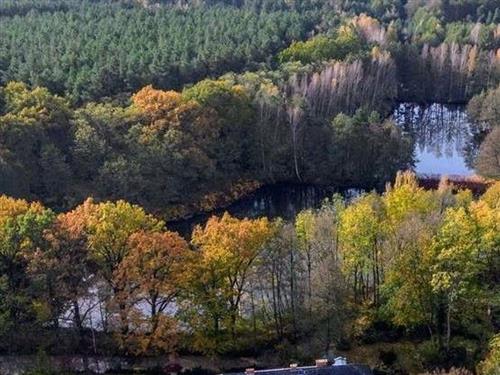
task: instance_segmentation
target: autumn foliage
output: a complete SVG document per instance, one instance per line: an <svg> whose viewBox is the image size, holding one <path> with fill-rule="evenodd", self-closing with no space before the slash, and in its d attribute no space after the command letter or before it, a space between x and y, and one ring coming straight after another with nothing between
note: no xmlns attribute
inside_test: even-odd
<svg viewBox="0 0 500 375"><path fill-rule="evenodd" d="M237 218L227 214L212 217L194 229L189 242L166 228L164 222L144 211L141 207L122 201L98 203L90 198L71 211L57 214L37 203L0 196L0 282L1 304L0 336L11 345L31 345L17 336L15 332L58 332L65 327L72 332L79 346L86 349L95 345L95 328L113 342L114 350L131 355L157 355L185 349L212 355L263 345L272 341L281 343L314 336L310 345L329 345L340 339L365 340L379 324L416 333L445 357L453 349L472 318L478 322L477 329L484 333L484 348L496 318L499 264L500 186L494 183L481 197L474 197L469 190L457 190L445 179L436 191L420 188L414 173L399 173L393 185L388 185L384 194L364 194L348 203L336 195L319 209L310 209L298 214L292 224L279 220ZM496 368L492 360L496 354L493 339L492 352L481 366L486 369Z"/></svg>

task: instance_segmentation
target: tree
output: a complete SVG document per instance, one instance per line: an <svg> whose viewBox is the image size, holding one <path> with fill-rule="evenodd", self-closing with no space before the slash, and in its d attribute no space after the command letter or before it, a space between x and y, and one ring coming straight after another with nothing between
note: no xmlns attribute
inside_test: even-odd
<svg viewBox="0 0 500 375"><path fill-rule="evenodd" d="M469 215L464 207L447 209L441 226L434 240L432 247L434 262L431 284L435 293L437 293L443 304L445 316L444 322L445 330L445 348L449 349L452 332L452 318L461 316L470 316L474 314L466 308L466 304L471 308L480 309L484 304L484 294L479 285L477 276L481 273L484 268L483 258L487 249L481 246L481 232L473 216Z"/></svg>
<svg viewBox="0 0 500 375"><path fill-rule="evenodd" d="M414 213L409 215L399 223L392 234L396 248L391 251L390 261L386 266L386 271L382 291L384 302L383 310L395 325L411 328L426 326L431 336L435 335L436 319L436 301L431 284L432 276L431 268L434 263L431 248L435 221L420 217Z"/></svg>
<svg viewBox="0 0 500 375"><path fill-rule="evenodd" d="M235 84L228 80L223 79L215 80L206 79L182 91L182 95L185 100L191 100L200 104L209 113L213 112L217 114L217 122L213 125L212 132L217 132L216 140L210 150L217 165L217 170L221 176L240 176L254 169L250 142L253 123L255 116L255 112L250 98L245 87Z"/></svg>
<svg viewBox="0 0 500 375"><path fill-rule="evenodd" d="M488 189L481 197L481 201L485 202L487 205L493 209L496 209L500 207L500 182L496 182L491 186Z"/></svg>
<svg viewBox="0 0 500 375"><path fill-rule="evenodd" d="M131 148L136 156L134 161L138 167L140 178L137 180L147 180L139 183L136 191L141 192L138 196L137 200L154 209L162 206L176 204L192 199L201 199L200 186L205 186L204 191L212 190L219 161L217 153L222 141L220 129L221 125L217 115L213 110L205 109L195 100L187 99L177 92L167 92L146 87L134 96L134 105L146 119L146 125L133 130ZM231 176L222 176L222 180L227 181Z"/></svg>
<svg viewBox="0 0 500 375"><path fill-rule="evenodd" d="M486 137L480 147L478 155L475 164L478 173L489 178L500 179L500 126L496 126Z"/></svg>
<svg viewBox="0 0 500 375"><path fill-rule="evenodd" d="M4 196L0 196L0 254L2 261L2 273L7 274L12 287L18 286L22 284L22 280L17 280L18 277L23 277L22 272L16 275L16 271L22 270L25 264L22 254L23 251L34 251L43 244L44 240L43 233L51 224L54 218L54 213L49 209L47 209L38 203L29 203L23 200L17 200Z"/></svg>
<svg viewBox="0 0 500 375"><path fill-rule="evenodd" d="M121 322L126 322L125 313L126 305L119 299L115 299L121 292L122 285L117 283L114 277L115 272L129 252L128 240L131 235L139 231L161 231L164 227L164 223L145 212L141 207L130 204L124 201L95 203L92 199L88 199L74 210L74 214L80 216L84 223L90 260L96 264L99 276L105 281L111 292L102 289L107 305L109 314L117 304L119 318L118 325L124 335L128 328Z"/></svg>
<svg viewBox="0 0 500 375"><path fill-rule="evenodd" d="M85 346L85 323L95 303L91 290L95 285L95 274L96 270L90 262L87 245L86 222L84 217L77 210L58 215L52 225L43 233L48 245L38 249L29 256L28 272L34 283L38 283L40 296L50 302L51 314L54 320L69 319L78 333L81 347Z"/></svg>
<svg viewBox="0 0 500 375"><path fill-rule="evenodd" d="M414 41L418 43L429 43L433 44L439 42L443 35L444 31L439 19L433 13L428 10L424 8L419 8L415 13L412 18L410 25L410 29L412 33Z"/></svg>
<svg viewBox="0 0 500 375"><path fill-rule="evenodd" d="M130 236L128 242L129 251L114 273L114 280L120 292L116 298L126 305L126 315L127 321L122 323L128 326L126 334L120 338L121 343L127 350L137 354L148 354L159 351L168 352L174 348L176 341L176 322L171 316L176 308L174 304L182 289L185 282L184 278L189 262L190 255L187 242L174 232L157 232L139 231Z"/></svg>
<svg viewBox="0 0 500 375"><path fill-rule="evenodd" d="M135 106L148 116L153 121L163 119L169 115L173 115L173 111L177 109L182 103L182 95L175 91L168 91L156 90L150 85L143 88L135 94L133 95L132 100Z"/></svg>
<svg viewBox="0 0 500 375"><path fill-rule="evenodd" d="M296 338L299 333L298 323L301 313L300 298L297 286L297 282L300 276L300 261L297 255L297 247L295 235L295 229L291 223L286 223L280 219L274 222L276 233L265 248L259 258L253 276L254 285L258 285L257 293L262 294L264 304L261 308L265 313L269 309L270 323L277 339L282 341L289 337Z"/></svg>
<svg viewBox="0 0 500 375"><path fill-rule="evenodd" d="M0 310L3 318L0 327L0 332L4 334L5 349L10 350L9 345L12 349L19 345L30 345L22 338L29 332L33 333L47 323L57 327L57 320L53 320L53 315L47 312L49 301L45 300L32 288L27 271L28 264L27 258L38 249L43 247L45 241L43 235L44 231L49 228L54 218L54 213L38 203L29 203L24 200L17 200L0 195Z"/></svg>
<svg viewBox="0 0 500 375"><path fill-rule="evenodd" d="M83 214L86 221L86 229L88 233L88 243L90 255L95 262L99 265L102 276L113 286L113 274L129 251L128 242L130 236L138 231L142 230L159 231L165 226L163 222L146 213L141 207L130 204L124 201L98 203L94 203L92 199L89 199L80 206L75 209L75 214Z"/></svg>
<svg viewBox="0 0 500 375"><path fill-rule="evenodd" d="M381 228L384 234L384 240L383 245L385 276L382 289L384 300L383 310L396 325L413 328L425 325L432 337L435 333L436 319L436 304L431 284L432 275L431 268L434 263L433 253L431 249L433 237L440 219L438 213L440 208L438 196L436 192L427 191L420 187L415 174L411 172L399 172L393 185L388 185L382 199L384 206L384 218Z"/></svg>
<svg viewBox="0 0 500 375"><path fill-rule="evenodd" d="M307 301L310 318L312 313L312 278L313 256L313 251L311 247L312 238L314 234L315 217L311 209L306 211L302 211L295 217L295 227L299 248L299 249L305 253L307 273Z"/></svg>
<svg viewBox="0 0 500 375"><path fill-rule="evenodd" d="M330 133L332 138L329 155L330 161L331 178L346 186L365 186L370 187L375 186L382 181L391 181L398 171L406 169L412 164L412 147L410 142L392 122L381 122L378 112L367 113L363 110L358 110L354 116L348 116L342 113L335 116L331 123Z"/></svg>
<svg viewBox="0 0 500 375"><path fill-rule="evenodd" d="M371 194L362 196L344 210L340 217L340 225L339 230L340 246L343 263L343 271L350 280L353 286L354 298L354 302L362 302L370 299L374 304L378 304L379 298L379 288L382 281L381 256L380 252L381 206L380 198L375 194Z"/></svg>
<svg viewBox="0 0 500 375"><path fill-rule="evenodd" d="M497 333L491 340L489 347L489 351L485 359L478 365L479 374L484 375L494 375L500 372L500 345L499 336Z"/></svg>
<svg viewBox="0 0 500 375"><path fill-rule="evenodd" d="M70 150L71 163L75 174L80 181L85 181L87 185L94 184L98 176L96 172L103 168L103 164L113 158L119 151L128 149L127 139L132 127L141 121L140 113L132 107L127 107L123 108L109 104L100 104L90 103L85 106L74 111L74 118L72 124L72 135L73 143ZM86 198L82 196L82 200Z"/></svg>
<svg viewBox="0 0 500 375"><path fill-rule="evenodd" d="M273 56L293 40L301 40L325 18L318 5L308 4L302 12L281 2L277 4L267 1L263 4L229 1L162 1L153 7L142 7L135 0L127 4L106 1L84 4L76 0L43 0L43 4L32 1L10 7L2 5L2 38L0 42L0 65L2 72L2 82L16 80L46 87L60 95L66 95L76 104L106 97L116 98L122 92L132 92L151 83L160 88L180 87L210 76L216 76L228 71L242 71L258 64L269 66ZM36 38L50 29L52 33L52 40ZM30 8L37 14L30 16ZM156 15L152 18L147 17L152 12Z"/></svg>
<svg viewBox="0 0 500 375"><path fill-rule="evenodd" d="M207 320L212 321L211 329L215 339L219 339L221 321L226 324L234 342L236 338L236 327L240 306L248 280L249 272L255 260L273 233L273 227L266 218L256 220L244 219L240 220L225 213L221 218L211 217L204 228L198 226L194 231L192 237L192 244L200 249L199 259L196 260L192 270L191 285L192 300L199 304ZM197 331L202 327L196 327ZM202 326L205 331L206 326Z"/></svg>
<svg viewBox="0 0 500 375"><path fill-rule="evenodd" d="M467 110L472 119L478 126L492 128L500 126L500 87L486 91L473 97L469 102L467 106Z"/></svg>
<svg viewBox="0 0 500 375"><path fill-rule="evenodd" d="M6 114L0 116L0 148L3 158L10 167L8 171L15 176L2 176L2 178L14 178L19 180L20 186L12 190L5 191L16 196L30 194L53 205L62 205L72 176L66 157L70 142L70 119L71 113L65 100L49 93L48 89L37 87L31 91L24 83L10 82L1 90L0 95L4 97Z"/></svg>
<svg viewBox="0 0 500 375"><path fill-rule="evenodd" d="M332 342L342 339L345 333L344 328L350 308L348 301L348 296L351 291L347 281L342 272L342 261L339 247L340 247L339 229L344 205L343 200L340 196L334 195L333 199L325 200L320 209L302 211L296 217L295 222L298 262L305 263L305 266L296 267L298 285L297 289L303 292L305 298L298 298L305 305L299 308L298 316L307 316L300 319L300 334L310 334L315 336L314 345L318 345L318 350L328 350Z"/></svg>
<svg viewBox="0 0 500 375"><path fill-rule="evenodd" d="M347 56L356 57L360 56L364 52L366 52L366 46L364 42L357 33L354 25L342 26L333 36L318 35L306 41L295 41L287 48L282 51L278 55L278 59L282 64L288 62L299 61L303 64L307 64L331 60L344 60Z"/></svg>
<svg viewBox="0 0 500 375"><path fill-rule="evenodd" d="M424 217L440 207L434 191L427 191L419 185L416 175L413 172L407 171L405 172L398 172L394 184L386 186L386 191L383 198L387 220L387 229L389 231L407 218L413 215Z"/></svg>

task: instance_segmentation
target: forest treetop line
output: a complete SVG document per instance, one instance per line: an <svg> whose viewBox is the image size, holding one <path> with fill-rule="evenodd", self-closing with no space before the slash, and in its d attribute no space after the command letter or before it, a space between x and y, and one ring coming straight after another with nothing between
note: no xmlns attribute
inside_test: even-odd
<svg viewBox="0 0 500 375"><path fill-rule="evenodd" d="M408 55L408 45L419 54L424 43L436 47L442 43L472 44L483 50L496 51L499 47L499 12L494 0L472 0L464 3L391 0L383 3L374 0L349 2L324 0L291 2L260 0L232 1L168 1L159 6L142 6L133 1L94 1L90 2L45 0L40 2L26 1L4 1L0 7L0 83L14 80L45 87L78 103L114 96L123 92L132 93L149 84L162 89L178 89L188 83L193 83L209 76L213 78L228 72L279 68L279 53L294 41L303 41L315 35L329 35L354 16L365 12L389 29L392 45L390 49L394 56ZM412 82L403 70L398 77L402 85L411 87ZM423 95L415 99L423 101L434 100ZM333 53L327 58L338 58L339 54ZM442 102L453 99L441 97Z"/></svg>

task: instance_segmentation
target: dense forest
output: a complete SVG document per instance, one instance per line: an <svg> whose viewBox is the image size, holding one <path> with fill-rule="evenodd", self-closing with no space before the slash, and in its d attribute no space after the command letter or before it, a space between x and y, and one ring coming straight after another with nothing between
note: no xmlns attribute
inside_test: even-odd
<svg viewBox="0 0 500 375"><path fill-rule="evenodd" d="M273 352L272 364L302 363L331 350L344 351L381 344L389 344L367 360L385 374L402 374L460 367L456 374L500 374L500 126L500 6L497 0L21 0L0 1L0 355L37 353L153 357L175 352L211 357L261 356ZM443 179L437 189L424 189L411 169L415 164L415 140L389 116L399 102L465 104L473 138L464 151L482 189L472 192ZM265 185L278 183L308 184L366 191L352 200L335 195L317 209L304 210L291 220L238 218L227 214L212 217L184 237L170 230L168 222L223 207Z"/></svg>
<svg viewBox="0 0 500 375"><path fill-rule="evenodd" d="M463 4L454 1L421 3L413 0L406 4L400 0L339 2L326 0L276 1L263 0L241 1L167 1L167 6L137 6L133 1L3 1L0 8L0 82L19 81L48 88L53 93L65 96L78 103L138 90L150 83L161 89L179 89L184 83L195 82L207 76L215 77L225 72L277 68L276 54L291 42L303 40L314 35L328 35L347 18L362 12L379 19L387 29L389 40L373 25L367 25L363 32L373 42L380 42L392 51L399 68L400 81L403 85L400 96L420 100L462 101L498 81L497 74L500 12L495 0L470 1ZM313 56L337 59L343 48L338 45L340 51ZM444 81L434 93L436 78ZM427 68L432 69L432 75L427 75ZM330 45L329 51L338 49Z"/></svg>

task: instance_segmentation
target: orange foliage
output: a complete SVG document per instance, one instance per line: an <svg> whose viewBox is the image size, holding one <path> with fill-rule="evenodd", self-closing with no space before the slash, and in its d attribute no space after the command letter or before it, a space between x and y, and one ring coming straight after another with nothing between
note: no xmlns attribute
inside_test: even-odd
<svg viewBox="0 0 500 375"><path fill-rule="evenodd" d="M182 279L182 272L188 250L188 244L181 236L174 232L151 232L141 231L131 235L128 241L129 253L123 260L115 273L115 277L123 284L127 284L127 288L132 284L136 284L133 292L139 295L148 294L153 294L159 296L164 301L170 301L174 298L178 291L178 286Z"/></svg>
<svg viewBox="0 0 500 375"><path fill-rule="evenodd" d="M135 106L147 114L156 117L176 109L182 103L182 98L181 94L175 91L170 91L156 90L150 85L145 87L131 97Z"/></svg>
<svg viewBox="0 0 500 375"><path fill-rule="evenodd" d="M40 203L36 202L30 203L25 200L21 199L17 199L8 197L4 195L0 195L0 222L7 218L16 216L21 215L25 213L30 210L35 213L40 213L45 209Z"/></svg>
<svg viewBox="0 0 500 375"><path fill-rule="evenodd" d="M127 327L126 333L119 336L120 342L135 354L141 354L153 352L170 352L176 343L176 324L175 319L165 313L175 300L183 283L184 268L189 255L187 242L176 233L167 231L163 232L140 231L131 235L128 241L129 251L114 274L115 284L119 286L120 293L117 297L117 302L126 308L121 314L121 325Z"/></svg>

